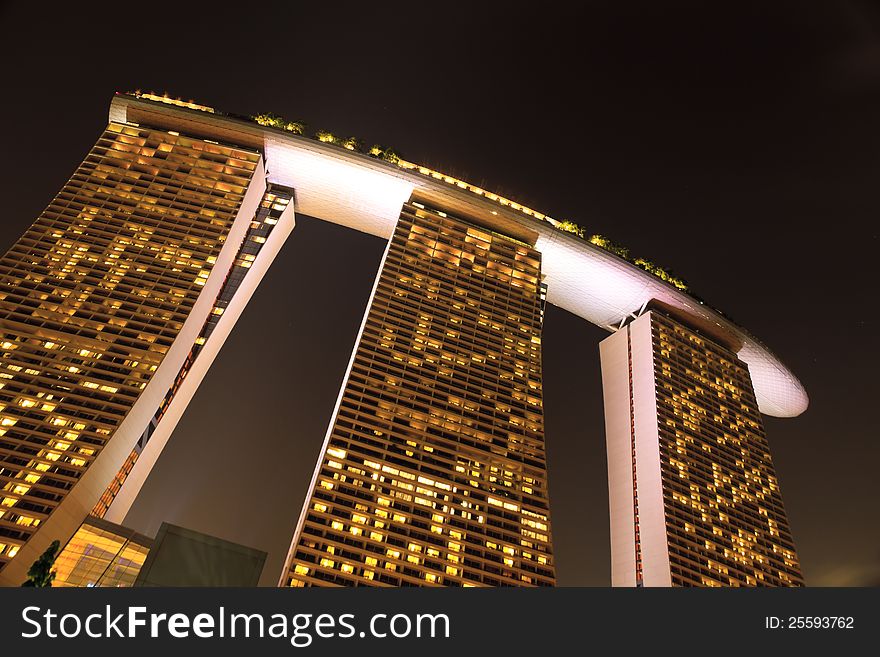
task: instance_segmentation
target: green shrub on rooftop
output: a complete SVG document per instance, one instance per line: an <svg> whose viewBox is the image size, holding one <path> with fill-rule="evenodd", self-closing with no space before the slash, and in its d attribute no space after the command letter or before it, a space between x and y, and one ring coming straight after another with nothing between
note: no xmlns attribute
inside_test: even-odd
<svg viewBox="0 0 880 657"><path fill-rule="evenodd" d="M282 117L271 113L264 113L251 117L252 120L260 125L281 129L295 134L302 135L304 131L305 125L303 122L295 121L288 121Z"/></svg>

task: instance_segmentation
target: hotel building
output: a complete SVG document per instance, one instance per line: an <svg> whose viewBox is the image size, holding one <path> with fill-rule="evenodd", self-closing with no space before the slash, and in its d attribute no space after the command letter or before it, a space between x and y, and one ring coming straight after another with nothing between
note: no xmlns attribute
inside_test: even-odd
<svg viewBox="0 0 880 657"><path fill-rule="evenodd" d="M405 204L386 253L350 368L300 522L282 585L374 585L403 586L550 585L554 584L543 433L541 365L542 288L539 253L529 243L492 231L480 214L465 219L414 201Z"/></svg>
<svg viewBox="0 0 880 657"><path fill-rule="evenodd" d="M759 340L667 279L565 230L569 224L445 174L382 153L358 153L350 142L307 139L283 121L225 115L209 107L147 94L116 94L98 142L49 206L0 261L0 585L20 585L31 563L56 539L65 544L89 515L120 524L229 332L301 213L386 239L388 245L324 444L316 437L317 467L303 506L293 500L277 521L291 524L292 542L281 585L553 585L554 574L543 428L541 380L541 325L544 303L554 304L613 333L601 346L608 432L615 585L796 585L802 583L760 416L794 417L805 411L809 399L795 376Z"/></svg>
<svg viewBox="0 0 880 657"><path fill-rule="evenodd" d="M611 517L612 583L616 586L795 586L803 583L769 448L747 368L730 348L659 309L643 314L600 343L605 409Z"/></svg>

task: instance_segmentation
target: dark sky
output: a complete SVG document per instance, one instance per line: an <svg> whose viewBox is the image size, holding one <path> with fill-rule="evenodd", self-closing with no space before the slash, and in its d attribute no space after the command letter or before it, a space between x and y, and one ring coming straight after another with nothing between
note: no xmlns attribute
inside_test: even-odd
<svg viewBox="0 0 880 657"><path fill-rule="evenodd" d="M876 486L878 456L877 223L880 212L880 9L870 2L670 2L583 2L575 9L541 3L355 3L212 3L197 11L180 4L71 3L48 11L41 3L0 4L3 222L0 248L7 248L38 215L89 149L105 124L112 92L137 88L171 93L236 113L274 112L319 128L389 145L413 161L430 165L606 235L684 276L695 292L751 330L792 367L810 393L811 407L801 418L765 422L808 585L880 584L880 530ZM383 249L379 240L303 217L198 392L126 522L150 534L165 520L270 551L264 582L279 572ZM544 363L547 442L559 584L606 586L610 581L604 439L597 343L606 333L553 308L546 314Z"/></svg>

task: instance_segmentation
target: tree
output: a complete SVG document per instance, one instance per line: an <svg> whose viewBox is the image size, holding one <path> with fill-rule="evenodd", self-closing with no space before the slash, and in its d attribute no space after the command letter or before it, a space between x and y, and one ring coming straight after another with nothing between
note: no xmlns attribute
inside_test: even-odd
<svg viewBox="0 0 880 657"><path fill-rule="evenodd" d="M326 143L339 144L340 142L339 138L330 132L318 130L315 134L315 138L322 142Z"/></svg>
<svg viewBox="0 0 880 657"><path fill-rule="evenodd" d="M60 550L60 542L56 539L31 566L28 572L28 579L21 585L24 587L51 587L56 574L52 568Z"/></svg>
<svg viewBox="0 0 880 657"><path fill-rule="evenodd" d="M254 115L249 118L260 125L272 127L291 132L295 134L302 135L306 125L300 121L288 121L282 117L271 113L262 113L264 114Z"/></svg>
<svg viewBox="0 0 880 657"><path fill-rule="evenodd" d="M361 141L354 136L348 138L341 141L341 145L348 150L357 151L361 151L363 147Z"/></svg>

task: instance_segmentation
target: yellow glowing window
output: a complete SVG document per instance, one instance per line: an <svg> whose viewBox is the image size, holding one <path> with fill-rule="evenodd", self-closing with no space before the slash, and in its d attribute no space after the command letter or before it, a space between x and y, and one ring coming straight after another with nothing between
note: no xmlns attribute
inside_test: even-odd
<svg viewBox="0 0 880 657"><path fill-rule="evenodd" d="M322 558L320 561L320 565L327 568L332 568L336 565L334 561L327 558Z"/></svg>
<svg viewBox="0 0 880 657"><path fill-rule="evenodd" d="M315 503L313 507L316 511L322 512L326 512L327 510L327 506L321 503Z"/></svg>
<svg viewBox="0 0 880 657"><path fill-rule="evenodd" d="M343 523L336 521L331 522L331 526L333 529L341 531L345 529Z"/></svg>
<svg viewBox="0 0 880 657"><path fill-rule="evenodd" d="M308 575L310 569L300 564L297 564L294 569L295 573L301 575Z"/></svg>
<svg viewBox="0 0 880 657"><path fill-rule="evenodd" d="M425 577L426 581L430 582L435 583L438 581L438 576L432 573L426 573L424 577Z"/></svg>
<svg viewBox="0 0 880 657"><path fill-rule="evenodd" d="M327 453L337 458L342 459L346 457L347 451L337 448L328 448Z"/></svg>

